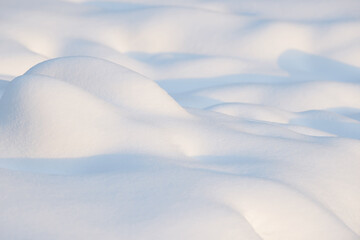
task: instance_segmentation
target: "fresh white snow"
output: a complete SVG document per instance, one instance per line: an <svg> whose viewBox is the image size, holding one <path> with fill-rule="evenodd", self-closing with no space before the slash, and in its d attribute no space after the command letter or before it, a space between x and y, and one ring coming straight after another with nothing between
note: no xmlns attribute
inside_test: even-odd
<svg viewBox="0 0 360 240"><path fill-rule="evenodd" d="M360 240L360 3L356 0L303 1L183 0L93 0L0 0L0 239L9 240L121 239L152 240L232 240L236 239L257 240Z"/></svg>

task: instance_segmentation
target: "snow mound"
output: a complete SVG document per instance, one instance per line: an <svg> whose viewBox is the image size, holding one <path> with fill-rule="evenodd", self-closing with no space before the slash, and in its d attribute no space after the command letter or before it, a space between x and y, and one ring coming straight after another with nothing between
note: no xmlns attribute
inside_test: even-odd
<svg viewBox="0 0 360 240"><path fill-rule="evenodd" d="M139 74L119 65L100 59L89 57L66 57L45 61L35 66L25 73L26 75L33 74L37 74L52 77L61 80L79 87L98 97L115 105L125 108L129 111L135 111L177 117L187 117L186 111L179 106L169 95L154 82Z"/></svg>
<svg viewBox="0 0 360 240"><path fill-rule="evenodd" d="M0 102L0 110L1 114L0 123L0 127L2 131L1 142L1 149L0 153L1 157L56 157L89 155L105 151L114 147L115 133L121 129L116 130L109 126L118 126L121 119L116 108L84 91L64 82L44 76L30 75L15 78L8 86Z"/></svg>
<svg viewBox="0 0 360 240"><path fill-rule="evenodd" d="M0 127L2 134L0 138L0 157L52 157L56 158L89 156L117 152L135 152L139 154L143 152L165 152L169 151L176 152L175 146L173 147L169 136L161 130L151 127L151 123L144 122L127 110L112 104L76 86L60 80L42 75L26 74L15 79L7 86L5 92L0 101Z"/></svg>

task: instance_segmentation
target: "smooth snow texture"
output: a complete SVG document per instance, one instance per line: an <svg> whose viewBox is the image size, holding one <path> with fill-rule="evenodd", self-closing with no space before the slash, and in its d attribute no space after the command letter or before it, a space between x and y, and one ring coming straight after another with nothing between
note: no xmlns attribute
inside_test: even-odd
<svg viewBox="0 0 360 240"><path fill-rule="evenodd" d="M90 239L148 239L165 240L169 239L228 240L238 239L261 240L315 239L320 240L360 240L360 4L355 0L318 2L314 1L161 0L107 1L71 0L2 0L0 7L0 239Z"/></svg>

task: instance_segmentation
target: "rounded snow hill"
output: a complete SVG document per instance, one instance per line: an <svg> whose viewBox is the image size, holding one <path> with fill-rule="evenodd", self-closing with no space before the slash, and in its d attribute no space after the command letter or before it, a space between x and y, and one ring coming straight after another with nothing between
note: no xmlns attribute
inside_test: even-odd
<svg viewBox="0 0 360 240"><path fill-rule="evenodd" d="M105 60L91 57L65 57L49 60L41 63L33 67L25 73L25 75L36 74L50 77L58 79L77 86L104 100L116 105L138 113L147 113L177 117L185 117L189 115L176 101L169 96L167 92L160 87L153 81L129 69Z"/></svg>
<svg viewBox="0 0 360 240"><path fill-rule="evenodd" d="M168 116L187 116L187 112L180 107L154 83L145 78L141 78L137 74L116 65L101 60L88 58L77 58L63 64L59 59L59 67L55 67L57 61L50 62L50 68L45 67L46 63L39 65L26 74L16 78L7 85L4 93L0 100L0 158L29 157L34 158L55 158L92 156L117 152L141 154L178 153L176 148L171 141L171 134L143 120L145 118L168 119ZM97 64L111 77L102 79L101 70L95 69ZM88 68L92 69L93 77L83 67L89 62ZM64 81L44 75L46 74L60 76ZM69 64L77 61L82 62L78 66ZM141 91L149 91L143 95ZM38 74L32 74L38 70Z"/></svg>
<svg viewBox="0 0 360 240"><path fill-rule="evenodd" d="M124 132L125 128L121 129L119 126L124 125L125 119L121 118L119 111L116 107L98 98L79 88L58 80L43 76L28 75L19 77L13 80L7 88L0 102L0 127L2 134L0 138L0 157L48 157L83 156L100 153L112 148L118 142L119 134L116 132Z"/></svg>

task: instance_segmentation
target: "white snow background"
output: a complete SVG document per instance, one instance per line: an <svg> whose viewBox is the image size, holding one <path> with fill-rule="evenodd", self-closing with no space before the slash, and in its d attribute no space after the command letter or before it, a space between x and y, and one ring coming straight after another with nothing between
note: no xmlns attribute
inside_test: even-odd
<svg viewBox="0 0 360 240"><path fill-rule="evenodd" d="M71 239L136 240L260 240L360 240L360 2L356 0L301 1L297 0L265 1L223 0L0 0L0 240L67 240Z"/></svg>

